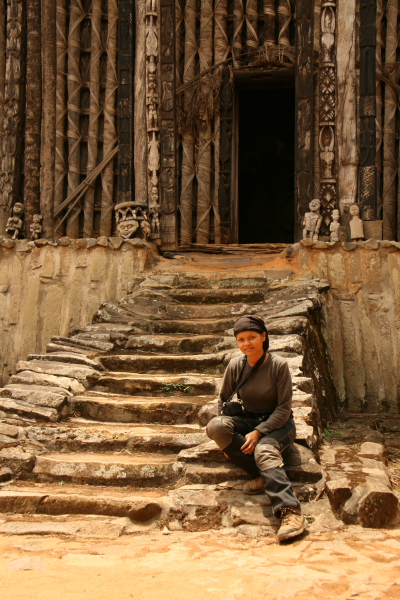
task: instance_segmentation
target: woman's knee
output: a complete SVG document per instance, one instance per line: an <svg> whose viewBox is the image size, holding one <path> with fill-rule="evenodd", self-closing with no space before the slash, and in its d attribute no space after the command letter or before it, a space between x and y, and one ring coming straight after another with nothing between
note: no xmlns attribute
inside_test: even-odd
<svg viewBox="0 0 400 600"><path fill-rule="evenodd" d="M206 433L208 437L216 442L218 446L222 447L226 447L231 441L234 431L234 425L231 418L224 416L218 416L211 419L206 428Z"/></svg>
<svg viewBox="0 0 400 600"><path fill-rule="evenodd" d="M278 448L273 445L266 443L260 443L256 446L254 454L256 463L260 471L264 471L280 467L283 465L283 461L281 453Z"/></svg>

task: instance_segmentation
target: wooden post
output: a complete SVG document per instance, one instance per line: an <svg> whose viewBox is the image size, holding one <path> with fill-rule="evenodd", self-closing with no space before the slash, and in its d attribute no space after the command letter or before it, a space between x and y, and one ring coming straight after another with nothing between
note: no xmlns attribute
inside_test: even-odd
<svg viewBox="0 0 400 600"><path fill-rule="evenodd" d="M146 202L148 196L147 173L147 139L146 116L146 53L145 49L146 43L145 17L146 7L146 3L140 0L136 0L136 16L135 20L136 36L135 70L134 79L134 147L133 151L134 161L135 200L141 202Z"/></svg>
<svg viewBox="0 0 400 600"><path fill-rule="evenodd" d="M378 77L376 80L376 162L376 178L377 200L377 209L376 211L377 219L382 219L382 212L383 208L382 203L382 190L381 186L382 182L382 148L383 136L382 125L383 115L382 92L382 85L381 81ZM382 30L383 8L383 0L377 0L376 11L376 70L381 73L382 59Z"/></svg>
<svg viewBox="0 0 400 600"><path fill-rule="evenodd" d="M258 42L258 13L257 0L247 0L246 9L246 18L247 40L246 42L249 55L257 50L259 45ZM250 63L251 61L251 55L250 57Z"/></svg>
<svg viewBox="0 0 400 600"><path fill-rule="evenodd" d="M80 126L80 94L82 87L82 83L80 71L80 42L81 22L85 15L81 0L71 0L70 9L68 44L68 119L68 196L79 186L81 177L80 168L80 144L82 136ZM79 238L79 215L81 211L79 203L72 211L67 221L67 236L71 238Z"/></svg>
<svg viewBox="0 0 400 600"><path fill-rule="evenodd" d="M264 11L265 33L265 43L268 45L272 45L276 44L276 17L275 0L264 0Z"/></svg>
<svg viewBox="0 0 400 600"><path fill-rule="evenodd" d="M323 218L320 232L325 235L329 235L329 228L332 210L337 207L336 177L337 169L336 134L336 63L335 59L336 47L336 0L321 0L321 22L320 32L321 36L320 53L319 86L319 137L320 171L320 189L321 211Z"/></svg>
<svg viewBox="0 0 400 600"><path fill-rule="evenodd" d="M290 24L292 16L290 0L279 0L278 9L279 28L278 39L278 44L283 45L290 46ZM302 15L297 13L297 18L301 20Z"/></svg>
<svg viewBox="0 0 400 600"><path fill-rule="evenodd" d="M211 186L211 153L212 131L211 121L208 115L206 106L207 98L211 89L209 76L204 76L202 81L201 92L204 99L203 115L201 115L201 123L198 138L198 150L196 167L198 186L197 218L196 231L196 242L200 244L205 244L209 243L209 236L210 212L211 206L210 202ZM211 0L201 0L200 35L199 50L200 68L200 72L207 70L212 65L213 53L213 9Z"/></svg>
<svg viewBox="0 0 400 600"><path fill-rule="evenodd" d="M313 150L313 103L314 91L313 68L313 7L314 3L309 0L296 0L296 13L298 17L296 23L296 53L297 57L296 66L296 170L295 182L296 201L295 240L302 239L303 220L304 214L308 209L308 205L312 198Z"/></svg>
<svg viewBox="0 0 400 600"><path fill-rule="evenodd" d="M0 3L0 166L2 161L1 159L3 147L4 121L4 108L5 86L6 49L6 4L4 1ZM8 214L2 208L0 199L0 233L4 232L6 226Z"/></svg>
<svg viewBox="0 0 400 600"><path fill-rule="evenodd" d="M64 185L67 172L66 151L66 137L65 118L67 113L66 94L66 85L67 55L68 51L67 38L67 21L66 0L57 0L56 5L56 136L55 159L55 181L54 204L54 211L56 211L62 203L65 196ZM64 225L58 226L59 219L55 219L54 228L56 237L62 236L65 229Z"/></svg>
<svg viewBox="0 0 400 600"><path fill-rule="evenodd" d="M103 155L107 156L114 146L117 137L116 126L116 110L117 76L117 45L118 23L118 0L108 0L108 17L107 50L106 85L104 107L104 118ZM105 168L102 174L102 193L100 227L100 235L110 236L112 232L114 183L115 176L114 167L114 160L111 160Z"/></svg>
<svg viewBox="0 0 400 600"><path fill-rule="evenodd" d="M394 240L396 236L396 206L397 202L396 193L396 178L397 172L396 149L396 126L397 94L396 90L390 85L385 85L385 110L383 134L383 238L386 240ZM387 0L387 18L385 64L396 63L397 58L398 32L397 26L398 14L398 0Z"/></svg>
<svg viewBox="0 0 400 600"><path fill-rule="evenodd" d="M181 223L181 234L180 243L183 245L192 243L193 201L193 181L195 176L194 165L194 139L193 132L190 126L186 125L182 135L182 177L180 205ZM196 38L196 0L187 0L185 8L185 20L184 69L183 82L185 84L192 80L196 72L197 43ZM191 100L190 91L185 91L184 96L184 109L188 107Z"/></svg>
<svg viewBox="0 0 400 600"><path fill-rule="evenodd" d="M26 22L25 3L21 0L7 0L7 31L6 54L6 68L5 91L3 144L1 156L0 189L0 204L5 211L9 211L15 202L19 200L22 165L22 142L24 137L22 130L24 107L24 88L25 70L24 59L25 47L24 43Z"/></svg>
<svg viewBox="0 0 400 600"><path fill-rule="evenodd" d="M90 175L97 165L98 157L99 117L102 110L100 106L100 74L101 56L103 52L101 36L102 0L92 0L91 18L90 79L89 85L90 89L89 121L88 132L88 147L87 176ZM95 188L91 186L86 193L84 201L84 213L83 236L87 238L93 237L94 227L94 210Z"/></svg>
<svg viewBox="0 0 400 600"><path fill-rule="evenodd" d="M232 243L231 203L232 187L232 158L233 116L233 88L230 75L231 73L229 67L225 67L222 71L222 78L220 96L221 96L220 107L220 143L219 152L220 156L219 187L218 195L220 219L221 237L221 243L226 244Z"/></svg>
<svg viewBox="0 0 400 600"><path fill-rule="evenodd" d="M118 76L118 100L117 119L118 139L119 143L118 150L118 202L131 202L133 197L133 115L135 110L133 85L134 77L134 55L135 39L133 25L133 20L135 13L135 0L119 0L118 5L118 62L117 66ZM141 0L137 5L145 5L145 1ZM144 52L144 48L138 46L138 51ZM145 147L147 156L147 147L143 139ZM139 100L143 97L140 91ZM139 102L139 112L141 107ZM138 113L143 116L141 112Z"/></svg>
<svg viewBox="0 0 400 600"><path fill-rule="evenodd" d="M233 0L233 26L234 30L233 32L232 51L234 59L234 66L239 67L243 62L243 57L241 56L243 52L242 39L242 30L244 22L244 15L243 0Z"/></svg>
<svg viewBox="0 0 400 600"><path fill-rule="evenodd" d="M163 250L176 250L178 242L177 235L176 176L176 111L175 92L176 88L175 43L175 0L161 0L161 33L160 54L161 76L161 116L160 139L161 154L160 163L161 168L160 185L161 213L161 237ZM157 210L157 206L151 198L150 207Z"/></svg>
<svg viewBox="0 0 400 600"><path fill-rule="evenodd" d="M43 100L42 123L42 133L40 185L40 209L42 217L43 238L52 238L54 234L54 195L55 173L55 163L54 159L56 138L56 2L52 0L42 0L42 63L43 67L42 80L42 96Z"/></svg>
<svg viewBox="0 0 400 600"><path fill-rule="evenodd" d="M214 65L225 60L229 54L228 23L228 0L216 0L214 12ZM214 118L214 187L213 200L214 222L214 239L216 244L222 244L219 203L220 173L220 137L221 133L220 128L220 114L216 114ZM221 83L221 92L222 90L222 81Z"/></svg>
<svg viewBox="0 0 400 600"><path fill-rule="evenodd" d="M376 0L369 0L361 3L360 16L360 105L359 109L360 119L360 206L361 218L365 221L375 220L376 216L376 129L375 125L376 117Z"/></svg>
<svg viewBox="0 0 400 600"><path fill-rule="evenodd" d="M356 0L347 0L338 4L337 15L337 48L336 52L337 74L337 145L338 167L338 187L339 207L341 215L341 224L345 226L350 219L349 212L349 206L357 201L359 155L357 143L356 94L356 41L355 36Z"/></svg>

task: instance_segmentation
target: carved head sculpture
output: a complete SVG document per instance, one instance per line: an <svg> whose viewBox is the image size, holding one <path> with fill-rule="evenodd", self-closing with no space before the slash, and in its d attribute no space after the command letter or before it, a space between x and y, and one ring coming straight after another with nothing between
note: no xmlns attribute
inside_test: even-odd
<svg viewBox="0 0 400 600"><path fill-rule="evenodd" d="M349 212L353 218L355 217L359 217L360 211L359 205L355 203L352 203L349 208Z"/></svg>
<svg viewBox="0 0 400 600"><path fill-rule="evenodd" d="M122 221L118 224L117 229L119 236L123 238L124 239L128 239L132 237L137 230L139 225L137 221L133 219L129 219L129 220Z"/></svg>
<svg viewBox="0 0 400 600"><path fill-rule="evenodd" d="M16 202L13 208L13 214L20 217L23 213L24 211L24 207L22 203L18 202Z"/></svg>
<svg viewBox="0 0 400 600"><path fill-rule="evenodd" d="M124 239L128 239L132 237L138 229L139 225L136 213L137 209L133 202L126 202L115 205L117 228L118 235Z"/></svg>
<svg viewBox="0 0 400 600"><path fill-rule="evenodd" d="M332 218L333 221L338 222L340 218L340 213L338 209L334 209L331 214Z"/></svg>
<svg viewBox="0 0 400 600"><path fill-rule="evenodd" d="M153 186L151 190L150 197L152 207L153 206L158 204L158 188L155 186Z"/></svg>
<svg viewBox="0 0 400 600"><path fill-rule="evenodd" d="M312 212L318 212L320 208L321 204L319 199L314 199L309 203L309 207Z"/></svg>
<svg viewBox="0 0 400 600"><path fill-rule="evenodd" d="M33 222L34 223L39 225L42 220L42 216L39 214L34 214L32 218Z"/></svg>

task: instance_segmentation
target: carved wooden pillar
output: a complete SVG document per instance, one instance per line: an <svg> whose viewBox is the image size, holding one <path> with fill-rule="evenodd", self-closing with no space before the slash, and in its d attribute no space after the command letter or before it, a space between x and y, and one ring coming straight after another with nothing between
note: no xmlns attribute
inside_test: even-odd
<svg viewBox="0 0 400 600"><path fill-rule="evenodd" d="M322 0L321 7L321 37L319 83L319 139L320 161L320 189L321 211L323 218L321 229L322 234L329 235L329 227L332 210L337 206L337 181L336 174L337 170L336 139L336 64L335 60L336 42L336 0Z"/></svg>
<svg viewBox="0 0 400 600"><path fill-rule="evenodd" d="M161 67L161 92L160 115L161 119L160 136L161 159L160 164L161 169L160 176L161 234L163 250L177 250L177 239L176 198L177 194L176 185L176 112L175 92L176 82L175 53L175 0L161 0L160 11L161 15L160 63Z"/></svg>
<svg viewBox="0 0 400 600"><path fill-rule="evenodd" d="M377 193L376 170L376 41L376 0L361 0L360 13L360 105L359 109L360 117L360 165L359 174L360 196L360 210L362 219L367 221L376 219Z"/></svg>
<svg viewBox="0 0 400 600"><path fill-rule="evenodd" d="M118 62L117 66L118 74L118 95L117 124L119 145L118 150L118 203L133 201L133 120L134 98L133 82L134 74L134 58L135 38L133 25L135 5L134 0L119 0L118 9Z"/></svg>
<svg viewBox="0 0 400 600"><path fill-rule="evenodd" d="M307 0L296 0L296 13L298 17L296 24L296 52L297 58L296 69L296 189L297 215L295 236L298 241L302 236L302 223L304 214L308 209L308 205L312 198L313 150L313 99L314 95L313 72L313 11L314 3Z"/></svg>
<svg viewBox="0 0 400 600"><path fill-rule="evenodd" d="M24 62L25 16L25 3L21 0L7 0L7 21L6 62L4 109L4 125L1 162L0 185L0 204L4 210L9 211L14 204L19 198L20 190L22 162L21 158L23 137L22 132L22 126L24 103L24 73L25 67Z"/></svg>
<svg viewBox="0 0 400 600"><path fill-rule="evenodd" d="M220 96L220 145L219 200L220 222L221 244L229 244L232 242L231 227L231 205L232 173L232 144L233 122L233 91L229 68L225 67L222 72L222 78Z"/></svg>

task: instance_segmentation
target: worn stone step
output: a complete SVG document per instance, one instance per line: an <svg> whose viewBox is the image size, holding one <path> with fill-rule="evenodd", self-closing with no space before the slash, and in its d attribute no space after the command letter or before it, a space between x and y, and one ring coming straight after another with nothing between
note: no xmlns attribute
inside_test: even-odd
<svg viewBox="0 0 400 600"><path fill-rule="evenodd" d="M19 361L16 369L18 373L22 371L32 371L38 373L73 378L77 380L87 388L89 384L88 378L90 377L93 382L99 377L100 373L93 368L82 365L69 364L65 363L42 360L31 360L29 361Z"/></svg>
<svg viewBox="0 0 400 600"><path fill-rule="evenodd" d="M222 375L231 357L233 351L236 356L237 352L233 350L230 352L224 352L212 354L185 355L110 355L102 357L101 361L104 367L110 371L119 371L148 374L153 373L165 374L176 373L182 373L186 371L196 373L210 373Z"/></svg>
<svg viewBox="0 0 400 600"><path fill-rule="evenodd" d="M79 453L67 454L49 453L37 456L33 473L36 481L43 482L51 481L105 485L141 487L149 487L164 486L178 481L183 473L183 464L176 461L176 455L145 454L139 453L133 456L123 454L93 453Z"/></svg>
<svg viewBox="0 0 400 600"><path fill-rule="evenodd" d="M83 417L98 421L128 423L165 423L180 424L196 422L198 413L201 407L210 400L210 396L183 396L163 398L144 397L146 398L121 396L116 395L105 397L87 395L74 397L74 411Z"/></svg>
<svg viewBox="0 0 400 600"><path fill-rule="evenodd" d="M178 396L187 396L212 395L217 393L217 387L219 382L219 378L207 376L200 377L195 375L185 374L167 376L143 375L130 373L110 372L95 378L93 382L93 389L97 391L124 394L135 396L152 396L156 395L165 396L171 395Z"/></svg>
<svg viewBox="0 0 400 600"><path fill-rule="evenodd" d="M107 422L103 424L93 421L86 421L82 419L75 419L55 426L32 426L27 432L28 437L31 442L41 444L48 452L120 452L135 453L139 452L169 454L177 454L182 450L203 443L208 439L205 433L198 427L191 427L183 425L137 424L128 426L120 421L116 423Z"/></svg>
<svg viewBox="0 0 400 600"><path fill-rule="evenodd" d="M81 348L86 349L95 350L99 352L103 352L112 351L114 347L114 343L92 339L88 340L79 338L76 336L72 336L68 338L60 336L53 336L51 339L52 342L61 345Z"/></svg>
<svg viewBox="0 0 400 600"><path fill-rule="evenodd" d="M219 319L232 317L236 319L245 314L252 314L257 311L254 306L250 304L227 304L209 305L183 304L177 303L179 304L165 304L165 310L166 318L187 320L190 319Z"/></svg>
<svg viewBox="0 0 400 600"><path fill-rule="evenodd" d="M165 334L176 333L196 335L206 335L210 334L223 333L232 328L238 317L233 317L230 319L217 319L211 320L207 319L177 320L164 319L160 321L148 322L148 330L156 334Z"/></svg>
<svg viewBox="0 0 400 600"><path fill-rule="evenodd" d="M161 517L165 499L162 494L154 491L118 488L107 488L87 485L83 486L70 484L48 483L44 484L20 482L18 484L8 485L6 489L0 490L0 513L38 515L98 515L122 517L127 517L134 522L145 523Z"/></svg>
<svg viewBox="0 0 400 600"><path fill-rule="evenodd" d="M48 361L62 363L82 365L95 369L100 370L102 369L101 362L90 359L84 356L80 356L72 353L65 352L55 353L54 352L50 354L28 354L28 361L33 360L44 361Z"/></svg>
<svg viewBox="0 0 400 600"><path fill-rule="evenodd" d="M269 284L289 278L293 276L293 271L288 269L286 270L248 270L244 271L232 270L203 271L200 273L187 273L181 274L169 273L171 274L163 273L147 276L138 283L138 287L142 288L155 289L184 288L198 289L219 289L254 288L265 287Z"/></svg>
<svg viewBox="0 0 400 600"><path fill-rule="evenodd" d="M57 409L40 406L36 406L19 400L18 401L11 398L0 398L0 411L9 415L16 415L27 418L54 422L60 419Z"/></svg>
<svg viewBox="0 0 400 600"><path fill-rule="evenodd" d="M46 353L71 353L77 356L83 356L89 359L95 358L99 352L98 350L91 350L87 348L77 347L79 346L57 343L49 342L46 347Z"/></svg>
<svg viewBox="0 0 400 600"><path fill-rule="evenodd" d="M17 375L13 375L9 381L13 384L34 385L38 385L63 388L75 394L83 393L85 391L85 387L78 380L68 377L51 375L44 373L38 373L31 371L20 371Z"/></svg>
<svg viewBox="0 0 400 600"><path fill-rule="evenodd" d="M252 303L256 303L263 302L267 292L263 289L225 289L221 288L219 289L172 289L169 293L170 298L182 303L187 304L191 303L204 305L209 304Z"/></svg>
<svg viewBox="0 0 400 600"><path fill-rule="evenodd" d="M232 337L217 335L194 335L190 336L181 334L155 335L133 335L129 337L124 345L125 349L129 349L146 353L162 352L168 354L193 354L218 352L227 349L236 348L236 340Z"/></svg>
<svg viewBox="0 0 400 600"><path fill-rule="evenodd" d="M57 409L59 412L64 407L69 399L72 395L70 392L62 388L49 387L32 385L18 384L7 384L4 388L0 388L0 397L7 398L11 398L17 401L21 401L34 406L42 406Z"/></svg>

